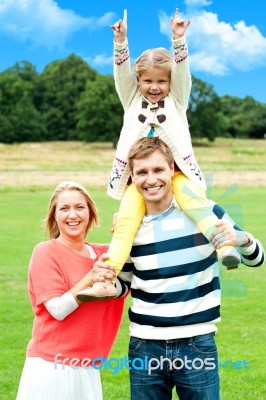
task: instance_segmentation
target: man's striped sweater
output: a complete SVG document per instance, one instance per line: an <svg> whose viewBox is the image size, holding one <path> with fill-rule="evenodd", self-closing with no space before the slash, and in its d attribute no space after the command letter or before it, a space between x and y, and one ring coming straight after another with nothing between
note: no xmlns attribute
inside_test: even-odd
<svg viewBox="0 0 266 400"><path fill-rule="evenodd" d="M216 323L220 321L220 310L221 294L219 273L227 274L223 266L219 267L215 250L213 246L197 228L194 222L182 211L178 207L174 202L167 211L161 214L144 217L134 241L129 261L124 267L119 276L118 290L124 291L129 282L131 286L132 305L129 310L130 326L130 335L145 339L160 339L164 340L177 338L190 337L217 331ZM258 267L264 263L264 249L258 240L254 239L254 243L247 247L236 248L241 255L243 265L251 267ZM226 219L234 226L234 223L220 206L214 203L214 212L219 218Z"/></svg>

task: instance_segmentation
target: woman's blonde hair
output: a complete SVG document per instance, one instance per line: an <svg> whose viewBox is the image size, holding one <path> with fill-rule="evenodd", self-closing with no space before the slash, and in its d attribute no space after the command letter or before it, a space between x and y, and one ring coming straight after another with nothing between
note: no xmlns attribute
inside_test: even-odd
<svg viewBox="0 0 266 400"><path fill-rule="evenodd" d="M137 77L143 72L150 68L162 68L168 70L170 73L172 66L172 58L170 53L164 48L160 47L161 48L157 48L149 49L145 51L137 58L133 64L132 68Z"/></svg>
<svg viewBox="0 0 266 400"><path fill-rule="evenodd" d="M56 208L59 194L65 191L78 191L85 197L89 210L89 220L88 225L86 229L86 235L90 228L94 225L98 225L99 220L98 216L98 212L96 206L94 202L90 196L89 193L80 183L72 181L64 181L60 183L55 189L51 197L48 207L48 214L46 220L46 230L47 234L50 239L54 239L58 237L60 233L55 217Z"/></svg>

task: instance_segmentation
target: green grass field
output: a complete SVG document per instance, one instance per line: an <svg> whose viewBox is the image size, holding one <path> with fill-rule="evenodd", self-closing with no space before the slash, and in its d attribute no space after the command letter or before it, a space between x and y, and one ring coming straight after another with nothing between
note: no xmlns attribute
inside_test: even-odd
<svg viewBox="0 0 266 400"><path fill-rule="evenodd" d="M36 145L40 151L39 157L26 145L2 146L3 156L0 162L0 196L1 200L0 215L2 225L0 245L0 264L1 328L0 400L15 400L16 393L25 356L25 350L31 335L32 321L32 313L27 294L27 273L29 261L34 244L45 239L43 223L50 195L55 184L46 179L40 180L37 184L30 182L18 186L17 179L13 182L9 173L15 172L18 176L26 171L36 171L41 174L53 170L58 182L66 177L63 172L67 171L75 180L79 171L86 172L86 160L81 147L82 156L77 167L74 160L79 159L76 146L74 151L70 143L54 144L53 154L54 162L53 167L49 163L52 154L45 144ZM266 400L266 355L264 349L266 335L265 286L266 281L265 266L257 269L248 268L241 266L238 270L226 271L221 267L221 279L223 296L221 312L222 320L218 327L217 343L221 362L224 366L220 368L222 400ZM265 201L266 187L262 181L239 184L234 192L232 185L233 181L228 173L227 181L211 189L211 197L225 207L243 228L250 231L266 246L266 230ZM206 165L201 162L202 170L206 166L209 171L234 171L238 169L260 173L265 179L265 155L266 143L244 141L237 145L223 141L223 157L216 154L222 152L218 145L196 148L199 158L206 159ZM109 242L111 237L109 230L113 212L117 209L118 203L106 197L104 183L99 181L98 188L94 183L91 192L99 208L102 225L88 236L91 242ZM102 370L102 379L104 400L129 400L129 380L126 368L113 375L111 369ZM94 145L94 152L87 146L90 158L96 157L98 164L94 161L91 169L89 161L87 170L90 174L109 169L113 151L109 148ZM110 357L122 358L127 355L128 333L127 308L130 302L128 298L121 328ZM231 152L237 148L241 149L239 156L234 159ZM226 150L231 154L226 167ZM20 161L24 166L24 171L20 172ZM45 152L49 161L45 165ZM264 151L264 164L262 161Z"/></svg>

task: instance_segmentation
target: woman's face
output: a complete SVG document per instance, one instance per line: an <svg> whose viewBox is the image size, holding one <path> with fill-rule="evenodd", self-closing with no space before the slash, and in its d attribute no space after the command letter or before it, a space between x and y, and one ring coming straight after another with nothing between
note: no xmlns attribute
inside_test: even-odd
<svg viewBox="0 0 266 400"><path fill-rule="evenodd" d="M55 211L55 218L57 222L60 235L69 240L84 240L86 234L89 221L90 214L86 199L83 194L76 190L65 190L60 193L57 199L57 203Z"/></svg>

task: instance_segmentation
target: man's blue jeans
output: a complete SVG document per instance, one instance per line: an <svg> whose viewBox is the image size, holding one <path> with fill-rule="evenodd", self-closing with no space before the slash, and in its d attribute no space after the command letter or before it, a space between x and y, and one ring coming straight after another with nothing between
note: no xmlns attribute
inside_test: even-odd
<svg viewBox="0 0 266 400"><path fill-rule="evenodd" d="M219 391L218 358L216 343L215 344L214 335L211 333L184 339L162 340L147 340L134 337L130 338L129 350L130 372L131 400L168 400L172 399L172 389L175 387L180 400L220 400Z"/></svg>

